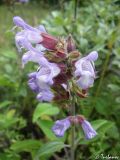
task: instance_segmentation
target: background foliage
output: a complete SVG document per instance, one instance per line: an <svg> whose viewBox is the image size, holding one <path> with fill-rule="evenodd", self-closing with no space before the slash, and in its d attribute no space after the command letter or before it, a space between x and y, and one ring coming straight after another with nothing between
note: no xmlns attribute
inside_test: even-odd
<svg viewBox="0 0 120 160"><path fill-rule="evenodd" d="M76 41L77 43L77 47L83 55L88 53L93 50L97 50L99 53L99 59L96 63L98 74L98 78L96 79L94 87L90 89L89 97L86 99L79 99L79 102L76 107L76 112L85 115L92 123L97 132L99 133L97 137L87 142L83 137L82 130L78 127L76 127L76 160L95 159L95 156L103 153L105 155L120 156L120 117L120 78L119 80L120 72L120 46L119 48L120 40L120 18L119 20L120 12L120 0L98 0L80 1L75 7L75 1L63 1L65 0L57 1L39 1L31 0L31 2L27 4L22 4L18 3L12 4L5 1L0 5L0 83L0 160L39 160L67 159L69 152L69 145L71 141L70 131L62 138L59 139L54 136L51 130L51 127L56 119L63 118L68 114L62 106L60 107L50 104L44 103L44 104L36 102L34 93L27 87L27 73L33 70L33 64L29 63L24 71L21 67L21 55L17 54L14 42L14 32L9 31L13 28L12 17L16 15L20 16L33 26L35 26L41 23L45 25L49 33L59 36L65 36L71 33Z"/></svg>

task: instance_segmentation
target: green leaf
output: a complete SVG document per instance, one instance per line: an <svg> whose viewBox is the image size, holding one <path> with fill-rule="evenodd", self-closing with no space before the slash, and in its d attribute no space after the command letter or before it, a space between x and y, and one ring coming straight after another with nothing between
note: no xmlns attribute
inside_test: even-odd
<svg viewBox="0 0 120 160"><path fill-rule="evenodd" d="M55 107L48 103L41 103L39 104L38 104L34 112L33 117L33 122L36 122L38 118L39 118L44 115L55 115L59 113L59 109L56 107Z"/></svg>
<svg viewBox="0 0 120 160"><path fill-rule="evenodd" d="M101 115L111 114L112 109L111 107L111 111L108 106L110 102L111 101L105 101L102 97L100 98L96 98L96 102L95 109L96 109L98 113L103 114Z"/></svg>
<svg viewBox="0 0 120 160"><path fill-rule="evenodd" d="M11 104L12 104L12 102L7 100L5 101L0 103L0 109L6 107Z"/></svg>
<svg viewBox="0 0 120 160"><path fill-rule="evenodd" d="M104 120L100 119L102 120L98 119L100 120L96 120L92 122L91 122L94 129L98 131L98 135L100 133L105 134L103 133L107 132L107 130L109 130L114 124L114 123L110 121Z"/></svg>
<svg viewBox="0 0 120 160"><path fill-rule="evenodd" d="M13 50L6 49L5 51L2 51L4 56L8 58L15 59L16 60L17 59L17 55L15 51Z"/></svg>
<svg viewBox="0 0 120 160"><path fill-rule="evenodd" d="M113 126L109 129L107 133L109 136L110 137L111 137L115 139L119 139L119 131L116 125Z"/></svg>
<svg viewBox="0 0 120 160"><path fill-rule="evenodd" d="M114 92L116 92L120 90L119 86L115 84L108 84L108 88L109 88Z"/></svg>
<svg viewBox="0 0 120 160"><path fill-rule="evenodd" d="M51 140L55 140L56 138L56 137L52 131L51 129L53 124L53 122L48 120L39 120L37 123L38 125L42 130L47 137L48 138Z"/></svg>
<svg viewBox="0 0 120 160"><path fill-rule="evenodd" d="M37 150L41 145L40 141L34 140L29 139L29 140L18 141L11 145L11 149L17 152L23 152L21 151L32 152L33 150Z"/></svg>
<svg viewBox="0 0 120 160"><path fill-rule="evenodd" d="M35 158L36 159L43 156L48 155L61 150L63 148L67 146L67 144L66 146L63 142L57 141L53 141L55 142L50 142L43 145L38 151Z"/></svg>
<svg viewBox="0 0 120 160"><path fill-rule="evenodd" d="M118 97L115 99L116 103L120 103L120 97Z"/></svg>

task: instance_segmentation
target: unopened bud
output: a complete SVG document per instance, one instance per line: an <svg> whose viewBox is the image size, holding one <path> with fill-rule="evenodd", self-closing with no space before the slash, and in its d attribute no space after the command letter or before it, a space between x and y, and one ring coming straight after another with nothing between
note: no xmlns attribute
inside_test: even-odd
<svg viewBox="0 0 120 160"><path fill-rule="evenodd" d="M68 53L74 51L75 51L76 48L75 43L71 35L69 35L67 39L67 49Z"/></svg>
<svg viewBox="0 0 120 160"><path fill-rule="evenodd" d="M81 52L75 51L69 53L69 58L74 59L78 58L81 54L79 53Z"/></svg>

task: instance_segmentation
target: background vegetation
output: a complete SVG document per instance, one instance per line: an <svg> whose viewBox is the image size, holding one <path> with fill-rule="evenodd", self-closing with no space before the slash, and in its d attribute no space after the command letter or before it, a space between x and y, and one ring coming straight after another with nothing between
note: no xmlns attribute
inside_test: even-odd
<svg viewBox="0 0 120 160"><path fill-rule="evenodd" d="M38 103L33 92L29 88L27 85L27 73L31 71L35 66L31 63L23 70L21 67L21 55L18 54L15 47L14 38L15 31L11 32L13 25L12 18L16 15L20 16L33 26L36 26L42 23L47 29L49 33L59 36L65 36L71 33L76 41L77 43L77 47L83 55L93 50L97 50L99 53L99 59L96 63L98 74L98 78L96 79L94 87L90 89L89 96L86 100L80 99L76 107L76 112L83 114L90 120L97 131L99 133L97 137L92 140L88 141L85 140L81 129L76 128L76 160L91 160L95 159L96 155L104 154L105 155L120 156L120 86L119 88L120 82L120 33L120 0L91 0L79 1L76 5L74 0L69 1L65 0L57 1L47 1L31 0L28 4L14 3L10 3L13 1L1 1L0 10L0 160L54 160L67 159L70 150L68 145L71 141L70 132L66 133L65 137L60 139L56 138L50 130L54 120L65 117L67 113L63 107L59 108L54 105Z"/></svg>

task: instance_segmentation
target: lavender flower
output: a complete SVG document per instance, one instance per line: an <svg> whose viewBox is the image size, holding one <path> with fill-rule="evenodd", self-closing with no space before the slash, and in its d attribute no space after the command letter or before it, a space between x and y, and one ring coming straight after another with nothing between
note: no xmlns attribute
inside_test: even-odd
<svg viewBox="0 0 120 160"><path fill-rule="evenodd" d="M63 137L66 130L69 128L71 124L68 118L66 118L62 120L57 120L52 128L52 130L57 137Z"/></svg>
<svg viewBox="0 0 120 160"><path fill-rule="evenodd" d="M50 87L53 83L53 78L57 76L59 74L60 70L57 66L56 64L48 62L43 63L44 62L44 58L43 61L41 60L42 62L40 63L42 63L39 70L40 71L29 74L29 78L30 78L28 82L28 84L33 91L37 92L37 99L40 101L51 101L55 95L51 92Z"/></svg>
<svg viewBox="0 0 120 160"><path fill-rule="evenodd" d="M54 50L56 45L57 45L58 39L54 37L48 34L47 34L46 30L43 25L41 25L37 27L36 28L32 27L26 23L23 19L18 16L14 17L13 20L14 24L18 27L21 27L22 29L22 31L17 33L15 37L16 45L18 49L18 51L22 51L20 49L21 47L27 49L27 50L41 51L41 46L43 50L43 48L48 50ZM36 45L35 46L35 47L32 47L32 44ZM28 46L29 43L29 48ZM31 47L30 45L31 43ZM35 50L33 49L35 48Z"/></svg>
<svg viewBox="0 0 120 160"><path fill-rule="evenodd" d="M43 53L41 52L40 52L29 51L25 53L22 57L22 64L23 66L29 62L29 61L37 63L40 65L47 65L49 63L45 57L43 57Z"/></svg>
<svg viewBox="0 0 120 160"><path fill-rule="evenodd" d="M28 3L30 1L28 0L19 0L19 2L24 3Z"/></svg>
<svg viewBox="0 0 120 160"><path fill-rule="evenodd" d="M75 77L77 77L78 78L77 83L82 89L86 89L92 86L94 82L95 77L96 78L95 74L95 70L93 61L97 60L98 56L98 53L95 51L92 52L87 56L80 59L75 63L76 70L75 71Z"/></svg>
<svg viewBox="0 0 120 160"><path fill-rule="evenodd" d="M42 65L37 75L37 79L39 80L39 84L41 87L45 85L44 84L52 85L53 83L53 78L57 76L60 72L60 70L57 66L56 64L52 63L48 63L47 65L43 66Z"/></svg>
<svg viewBox="0 0 120 160"><path fill-rule="evenodd" d="M18 27L20 27L25 30L37 31L36 30L36 29L27 24L21 17L17 16L16 15L13 19L14 24Z"/></svg>
<svg viewBox="0 0 120 160"><path fill-rule="evenodd" d="M28 82L29 87L35 92L38 93L40 92L40 89L36 79L36 76L37 72L33 72L33 73L28 74L29 79Z"/></svg>
<svg viewBox="0 0 120 160"><path fill-rule="evenodd" d="M91 125L87 120L83 120L81 123L81 125L83 129L86 139L91 139L97 135L97 132L95 131Z"/></svg>
<svg viewBox="0 0 120 160"><path fill-rule="evenodd" d="M36 75L39 73L37 72L32 72L34 73L30 73L29 76L28 74L29 78L28 84L29 86L33 91L37 93L37 99L40 101L48 101L48 102L52 101L52 100L54 96L54 95L50 89L49 85L48 85L44 82L43 81L43 85L41 85L38 78L40 76Z"/></svg>
<svg viewBox="0 0 120 160"><path fill-rule="evenodd" d="M23 56L22 58L23 66L29 61L31 61L39 63L40 67L39 71L37 72L36 76L39 82L40 87L42 88L46 86L47 85L52 85L53 83L53 78L57 76L60 72L60 68L56 65L58 64L48 62L47 59L35 52L30 51L28 52L24 55Z"/></svg>
<svg viewBox="0 0 120 160"><path fill-rule="evenodd" d="M45 101L49 102L52 101L53 97L54 99L54 94L53 93L50 89L49 87L48 89L44 90L43 90L40 92L39 93L37 96L37 100L41 101Z"/></svg>
<svg viewBox="0 0 120 160"><path fill-rule="evenodd" d="M24 49L28 50L37 51L35 52L40 51L36 49L38 48L35 49L32 44L37 44L41 42L42 41L42 37L37 33L33 31L20 31L22 32L17 33L15 37L16 45L18 49L19 53L21 50L21 48L26 48Z"/></svg>
<svg viewBox="0 0 120 160"><path fill-rule="evenodd" d="M18 49L19 52L21 47L26 49L28 50L32 50L36 51L37 51L37 49L35 50L34 50L34 46L33 48L32 44L37 44L41 45L38 43L42 42L43 38L42 39L41 33L46 33L46 31L44 27L44 26L41 25L37 28L32 27L26 23L23 19L18 16L14 17L13 20L14 24L18 27L21 27L23 30L17 33L15 37L16 45ZM38 46L36 47L38 48Z"/></svg>

